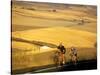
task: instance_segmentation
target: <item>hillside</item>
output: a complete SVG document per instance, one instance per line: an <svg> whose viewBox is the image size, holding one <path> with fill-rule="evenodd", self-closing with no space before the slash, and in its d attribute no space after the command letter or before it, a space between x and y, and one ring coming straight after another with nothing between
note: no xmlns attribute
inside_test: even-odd
<svg viewBox="0 0 100 75"><path fill-rule="evenodd" d="M51 8L52 4L48 3L50 4L43 3L45 4L41 3L35 3L22 2L18 1L17 4L15 1L12 5L12 31L18 31L34 29L41 28L45 28L57 26L72 27L76 29L89 31L91 32L95 32L96 34L96 6L90 6L74 5L70 5L64 4L66 5L60 4L56 5L59 6L59 7L55 9ZM83 25L80 25L81 19L85 21L84 22ZM33 7L38 7L40 8L33 9ZM65 6L68 6L68 8L65 8ZM63 8L64 9L59 9L59 8ZM30 7L30 3L31 3L31 6ZM52 6L55 7L57 6ZM42 7L47 7L45 8ZM54 3L53 5L55 5ZM56 11L53 11L54 10Z"/></svg>
<svg viewBox="0 0 100 75"><path fill-rule="evenodd" d="M16 32L13 32L12 37L17 37L17 38L20 38L25 40L28 40L28 41L33 41L33 40L40 41L40 42L47 42L47 43L51 43L51 44L58 45L59 44L59 42L63 42L63 44L66 48L70 48L71 46L75 46L78 49L78 56L79 56L79 60L87 60L87 59L89 60L89 59L95 59L96 58L96 50L95 50L94 43L96 42L96 35L94 33L86 32L86 31L73 30L75 29L63 28L63 27L56 27L55 28L53 27L53 28L38 29L38 30L28 30L28 31L16 31ZM54 64L53 57L54 56L54 53L57 50L57 48L50 48L49 47L45 49L45 48L42 49L42 46L38 46L34 44L26 43L25 42L21 42L21 41L14 41L12 42L12 49L13 49L13 65L14 67L13 67L14 69L21 69L21 68L25 68L27 66L28 67L30 66L31 67L33 65L35 67L35 66L49 65L49 64ZM70 59L69 53L70 53L70 49L67 50L66 58L68 58L66 59L68 63ZM44 60L45 55L49 55L47 56L47 59L45 59L45 62L41 61ZM22 58L24 58L24 61L26 61L25 63L22 63L23 62L23 59ZM48 46L48 44L45 44L45 46ZM89 52L90 54L86 54L87 53ZM37 56L37 59L34 56ZM28 59L29 56L30 60ZM84 56L84 53L85 53L85 56ZM34 57L34 60L33 60L33 57ZM21 61L18 61L18 59ZM27 60L29 60L29 61L27 62ZM41 62L41 63L38 63L38 62ZM26 65L26 66L23 66L23 65ZM58 32L57 30L59 30ZM59 33L58 35L57 33ZM22 60L20 60L21 58ZM29 64L28 66L27 64ZM34 55L34 56L31 55ZM16 51L16 50L18 50ZM45 53L45 52L47 52ZM85 53L85 52L87 52ZM41 54L41 53L43 53ZM50 53L48 54L48 53ZM32 59L31 58L32 57ZM36 61L38 61L36 62ZM20 62L20 64L19 63ZM34 64L33 63L34 62ZM87 35L86 35L87 34ZM18 62L18 63L17 63ZM15 64L15 65L14 65Z"/></svg>
<svg viewBox="0 0 100 75"><path fill-rule="evenodd" d="M49 28L41 29L33 30L21 31L17 31L12 33L12 37L15 37L24 39L28 40L33 41L33 40L46 42L58 45L60 42L63 42L64 45L66 45L66 47L74 46L79 47L94 47L94 43L96 42L96 34L94 33L84 31L80 31L78 30L72 29L61 27L52 27L54 28Z"/></svg>
<svg viewBox="0 0 100 75"><path fill-rule="evenodd" d="M48 3L35 2L19 1L13 1L12 4L12 36L11 34L12 40L12 64L12 70L14 71L28 68L32 68L33 69L38 68L42 66L54 65L55 64L54 59L55 52L58 50L57 47L61 41L66 48L67 49L67 53L65 55L66 59L66 63L70 62L71 59L70 54L70 49L73 45L78 51L78 59L79 61L88 60L96 60L96 51L97 53L95 45L97 41L97 21L96 6L92 6L86 5L87 6L81 5L64 4Z"/></svg>

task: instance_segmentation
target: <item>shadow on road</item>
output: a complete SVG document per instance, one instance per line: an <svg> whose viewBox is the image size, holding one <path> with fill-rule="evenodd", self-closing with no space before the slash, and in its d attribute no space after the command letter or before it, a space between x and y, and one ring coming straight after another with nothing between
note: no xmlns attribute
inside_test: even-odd
<svg viewBox="0 0 100 75"><path fill-rule="evenodd" d="M61 67L56 67L54 64L50 65L49 65L38 67L24 68L26 69L16 70L12 71L12 74L17 74L30 73L30 74L33 73L40 73L53 72L57 72L70 71L75 71L79 70L77 71L82 70L88 70L97 69L97 60L88 60L84 61L79 61L77 64L77 65L72 64L71 62L67 63L63 66Z"/></svg>

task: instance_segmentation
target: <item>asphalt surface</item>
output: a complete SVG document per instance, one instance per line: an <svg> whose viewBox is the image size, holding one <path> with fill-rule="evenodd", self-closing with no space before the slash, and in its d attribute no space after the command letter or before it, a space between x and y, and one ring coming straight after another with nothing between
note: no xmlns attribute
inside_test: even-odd
<svg viewBox="0 0 100 75"><path fill-rule="evenodd" d="M97 60L88 60L86 61L82 61L78 62L75 66L74 64L70 62L65 64L65 65L58 67L54 65L45 66L41 67L39 67L35 69L32 67L33 68L28 68L21 70L23 69L19 70L12 71L12 74L28 74L41 73L55 72L62 72L67 71L65 72L70 71L75 71L88 70L94 70L95 69L96 71L97 67Z"/></svg>
<svg viewBox="0 0 100 75"><path fill-rule="evenodd" d="M75 71L86 70L90 70L97 69L97 61L95 60L91 60L87 61L81 61L76 64L76 65L70 62L65 64L65 65L57 67L53 66L55 67L46 68L34 71L30 72L31 73L40 73L53 72L57 72L70 71Z"/></svg>

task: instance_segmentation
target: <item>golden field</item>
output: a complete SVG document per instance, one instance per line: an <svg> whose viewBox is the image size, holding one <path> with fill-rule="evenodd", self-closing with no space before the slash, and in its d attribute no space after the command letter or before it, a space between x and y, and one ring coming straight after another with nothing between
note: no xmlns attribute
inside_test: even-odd
<svg viewBox="0 0 100 75"><path fill-rule="evenodd" d="M33 2L33 5L29 6L31 4L21 3L15 2L13 3L12 4L12 38L16 38L17 39L12 39L12 70L24 69L25 68L44 66L47 65L54 64L53 58L54 56L55 51L57 51L57 48L55 47L48 47L48 44L59 45L60 42L62 42L64 46L65 46L67 50L66 55L66 62L69 62L71 58L70 57L70 47L74 46L75 47L77 48L78 52L78 59L79 61L84 60L89 60L96 59L96 49L94 45L95 45L97 39L96 34L96 14L95 16L96 9L94 10L91 6L87 6L87 8L83 6L78 6L80 7L69 5L66 9L64 5L60 5L59 8L58 8L54 6L51 7L51 4L47 4L37 3L37 5L36 6ZM81 20L82 18L84 21L84 23L82 25L80 24ZM44 43L44 46L40 45ZM39 45L36 44L38 41ZM55 9L56 9L56 11L52 11ZM89 13L93 12L92 13L92 14ZM20 39L22 40L17 40Z"/></svg>

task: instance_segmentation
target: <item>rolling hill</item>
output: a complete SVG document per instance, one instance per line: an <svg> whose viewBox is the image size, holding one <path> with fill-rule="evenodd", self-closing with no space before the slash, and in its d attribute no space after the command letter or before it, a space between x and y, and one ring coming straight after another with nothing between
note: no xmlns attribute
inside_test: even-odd
<svg viewBox="0 0 100 75"><path fill-rule="evenodd" d="M58 49L56 48L59 44L61 41L67 50L67 53L65 54L66 58L66 64L68 61L69 63L71 58L70 55L70 49L73 45L78 51L78 59L79 61L84 60L91 60L95 59L96 61L96 49L95 45L97 41L97 35L96 37L97 28L96 23L97 25L96 6L91 6L85 5L87 6L81 5L63 4L58 4L44 3L36 2L18 1L13 1L12 4L12 30L11 34L12 32L11 38L12 36L12 70L18 70L32 67L32 69L42 66L45 66L55 64L54 60L53 60L55 53ZM83 20L83 24L82 22Z"/></svg>

